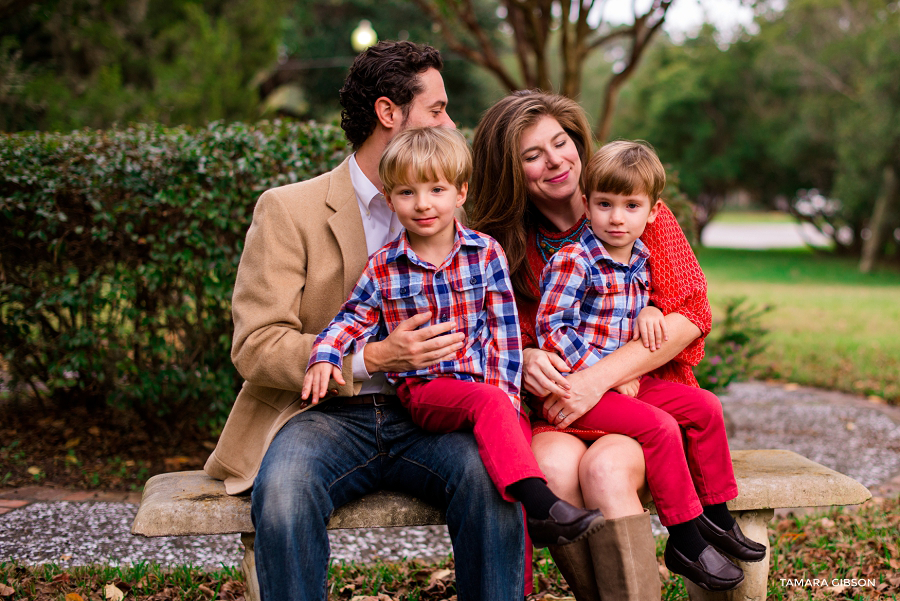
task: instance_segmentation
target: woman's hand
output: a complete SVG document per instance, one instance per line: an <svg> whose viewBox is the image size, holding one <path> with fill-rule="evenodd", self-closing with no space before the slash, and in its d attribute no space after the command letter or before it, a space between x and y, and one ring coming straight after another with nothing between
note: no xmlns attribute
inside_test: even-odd
<svg viewBox="0 0 900 601"><path fill-rule="evenodd" d="M545 399L543 407L545 419L559 429L567 427L595 406L603 395L611 388L601 376L601 374L591 370L583 370L570 375L566 379L570 389L565 396L552 394Z"/></svg>
<svg viewBox="0 0 900 601"><path fill-rule="evenodd" d="M464 333L449 333L455 326L455 321L450 321L424 327L431 317L431 311L426 311L403 321L383 340L366 344L363 350L366 369L369 373L384 372L401 372L423 369L442 361L452 359L463 346Z"/></svg>
<svg viewBox="0 0 900 601"><path fill-rule="evenodd" d="M562 373L571 371L563 359L557 355L540 349L526 347L523 351L523 388L538 397L544 397L550 394L565 396L570 387L569 383Z"/></svg>

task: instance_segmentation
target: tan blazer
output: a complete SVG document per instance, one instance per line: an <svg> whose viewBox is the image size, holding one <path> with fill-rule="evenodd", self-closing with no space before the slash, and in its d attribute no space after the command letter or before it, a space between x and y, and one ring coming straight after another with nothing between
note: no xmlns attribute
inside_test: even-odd
<svg viewBox="0 0 900 601"><path fill-rule="evenodd" d="M288 420L308 407L300 398L307 361L315 338L330 322L352 290L368 260L362 220L350 178L348 159L332 171L307 181L268 190L262 194L255 208L238 270L233 297L234 334L232 360L245 381L218 442L204 469L211 477L224 480L227 493L238 494L251 488L265 452L277 432ZM362 385L352 380L352 359L344 360L345 386L339 388L339 396L355 395Z"/></svg>

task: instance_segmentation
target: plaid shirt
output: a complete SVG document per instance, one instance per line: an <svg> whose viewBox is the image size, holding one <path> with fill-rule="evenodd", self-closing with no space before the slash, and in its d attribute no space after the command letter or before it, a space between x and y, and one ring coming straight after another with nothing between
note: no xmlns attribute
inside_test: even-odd
<svg viewBox="0 0 900 601"><path fill-rule="evenodd" d="M585 228L580 240L563 248L552 257L542 271L541 282L542 297L537 314L536 329L539 344L542 349L559 354L575 372L589 366L629 341L633 333L637 315L648 304L650 292L649 252L640 239L635 241L629 266L613 260L590 228Z"/></svg>
<svg viewBox="0 0 900 601"><path fill-rule="evenodd" d="M455 321L457 331L465 334L464 345L453 358L424 369L398 373L387 373L388 380L395 385L400 378L450 376L460 380L493 384L505 391L516 409L520 408L521 350L520 331L506 257L498 243L488 236L466 228L456 221L455 243L448 257L437 268L417 257L409 245L406 233L384 246L372 256L349 298L327 328L316 338L307 367L319 362L328 362L340 369L343 355L354 350L357 344L373 336L384 337L384 326L391 332L402 321L422 312L431 311L433 318L442 322Z"/></svg>

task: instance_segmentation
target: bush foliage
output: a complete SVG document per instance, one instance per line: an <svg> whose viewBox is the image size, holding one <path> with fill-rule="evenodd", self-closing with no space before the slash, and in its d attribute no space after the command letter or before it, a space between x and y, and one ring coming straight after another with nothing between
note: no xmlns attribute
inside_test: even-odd
<svg viewBox="0 0 900 601"><path fill-rule="evenodd" d="M769 344L766 338L768 330L762 326L761 319L764 315L772 310L772 306L759 307L747 301L746 296L727 299L724 308L724 317L720 323L714 323L712 331L705 340L705 357L693 370L701 387L714 392L724 390L731 382L745 379L752 373L751 364L753 358L764 352Z"/></svg>
<svg viewBox="0 0 900 601"><path fill-rule="evenodd" d="M245 235L257 197L264 189L313 177L336 166L347 152L342 132L333 126L275 122L252 125L214 123L203 129L138 126L127 129L8 135L0 137L0 339L12 391L29 388L41 397L63 403L105 402L134 410L150 423L164 424L195 417L215 432L221 425L241 382L230 361L231 293Z"/></svg>

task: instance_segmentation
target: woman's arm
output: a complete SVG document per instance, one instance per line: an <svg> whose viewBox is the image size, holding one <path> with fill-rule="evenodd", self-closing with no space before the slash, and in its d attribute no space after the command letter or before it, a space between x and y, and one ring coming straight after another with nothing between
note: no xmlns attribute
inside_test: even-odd
<svg viewBox="0 0 900 601"><path fill-rule="evenodd" d="M701 334L700 328L679 313L672 313L666 316L670 339L658 350L652 352L639 340L632 340L590 367L565 377L569 390L562 394L553 390L544 403L545 417L550 416L555 420L561 410L566 417L561 421L552 421L558 428L565 428L593 407L608 390L660 367L675 357Z"/></svg>

